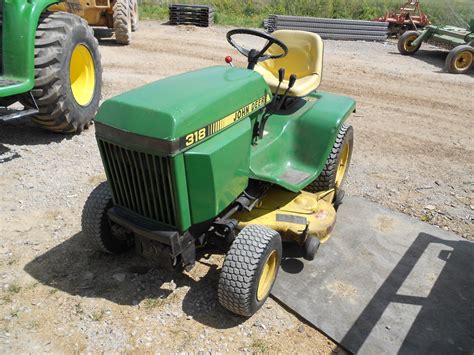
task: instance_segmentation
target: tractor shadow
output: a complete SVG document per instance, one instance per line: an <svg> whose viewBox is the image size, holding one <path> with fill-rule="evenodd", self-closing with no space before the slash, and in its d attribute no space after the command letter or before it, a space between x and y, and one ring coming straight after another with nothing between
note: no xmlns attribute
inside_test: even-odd
<svg viewBox="0 0 474 355"><path fill-rule="evenodd" d="M74 135L70 134L65 134L50 132L36 125L27 117L20 118L7 121L0 120L0 164L5 163L14 159L21 157L21 150L19 147L27 146L46 145L52 143L59 143L65 140L73 139ZM5 145L12 145L18 147L8 147Z"/></svg>
<svg viewBox="0 0 474 355"><path fill-rule="evenodd" d="M415 54L411 56L411 57L424 62L440 69L433 72L446 74L453 75L453 74L447 72L445 64L446 58L449 52L450 51L437 48L433 49L426 49L420 48ZM401 56L397 49L392 51L388 53L395 56ZM474 70L470 69L468 73L464 74L469 76L474 77Z"/></svg>
<svg viewBox="0 0 474 355"><path fill-rule="evenodd" d="M234 316L220 305L217 300L217 286L218 278L217 265L200 261L196 267L205 272L200 273L197 281L186 273L172 272L157 268L153 263L131 251L121 255L108 255L95 251L82 233L78 233L72 237L29 262L24 268L27 273L42 284L67 293L71 295L89 298L102 298L120 305L145 307L150 308L150 312L162 312L161 308L169 304L179 302L180 292L175 292L173 284L178 289L184 286L188 289L182 301L181 307L184 314L205 325L218 329L225 329L235 327L246 320L245 318Z"/></svg>

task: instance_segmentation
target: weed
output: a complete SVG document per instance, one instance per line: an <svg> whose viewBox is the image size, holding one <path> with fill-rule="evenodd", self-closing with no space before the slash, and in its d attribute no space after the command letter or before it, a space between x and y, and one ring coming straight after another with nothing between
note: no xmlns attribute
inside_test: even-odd
<svg viewBox="0 0 474 355"><path fill-rule="evenodd" d="M250 346L253 349L258 353L267 353L268 351L268 345L263 341L265 340L261 339L256 338L255 340L254 338Z"/></svg>
<svg viewBox="0 0 474 355"><path fill-rule="evenodd" d="M15 283L14 284L10 284L8 288L8 292L11 294L16 294L20 292L22 288L21 287L21 286Z"/></svg>
<svg viewBox="0 0 474 355"><path fill-rule="evenodd" d="M95 312L91 314L91 319L94 321L98 322L102 320L105 314L105 312L102 308L101 310Z"/></svg>

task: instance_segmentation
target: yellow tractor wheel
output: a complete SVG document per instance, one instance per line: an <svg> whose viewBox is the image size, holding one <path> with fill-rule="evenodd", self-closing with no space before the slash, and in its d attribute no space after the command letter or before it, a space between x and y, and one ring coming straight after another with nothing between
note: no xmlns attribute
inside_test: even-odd
<svg viewBox="0 0 474 355"><path fill-rule="evenodd" d="M457 74L462 74L468 72L472 66L474 54L474 48L468 45L460 45L451 50L448 55L446 59L446 68L450 73Z"/></svg>
<svg viewBox="0 0 474 355"><path fill-rule="evenodd" d="M84 20L77 16L63 12L45 12L40 18L36 34L35 63L35 85L32 91L35 103L27 96L23 102L27 106L31 107L38 106L39 113L33 117L33 121L46 129L57 132L68 133L80 132L89 126L97 111L101 95L102 77L102 70L98 43L93 34L92 30Z"/></svg>
<svg viewBox="0 0 474 355"><path fill-rule="evenodd" d="M222 306L234 313L248 317L254 314L264 303L270 294L272 288L277 276L281 261L282 251L282 243L279 233L267 227L260 225L248 225L240 231L227 253L220 275L218 289L218 299Z"/></svg>
<svg viewBox="0 0 474 355"><path fill-rule="evenodd" d="M398 47L399 52L404 55L411 55L418 51L421 45L421 43L416 46L415 47L412 43L418 38L419 34L417 31L407 31L401 36L400 36L397 47Z"/></svg>

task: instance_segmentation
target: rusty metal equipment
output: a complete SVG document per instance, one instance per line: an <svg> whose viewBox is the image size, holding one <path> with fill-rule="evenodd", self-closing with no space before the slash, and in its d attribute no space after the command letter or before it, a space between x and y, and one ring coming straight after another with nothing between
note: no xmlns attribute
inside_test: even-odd
<svg viewBox="0 0 474 355"><path fill-rule="evenodd" d="M132 34L137 28L138 20L138 0L66 0L58 4L51 6L48 10L55 11L65 11L84 18L90 26L101 27L106 27L114 30L117 43L122 44L129 44L131 40Z"/></svg>
<svg viewBox="0 0 474 355"><path fill-rule="evenodd" d="M394 12L387 12L385 15L373 20L379 22L388 22L389 35L396 36L403 34L405 31L422 29L426 26L430 24L430 22L427 16L420 8L419 0L409 0L403 4L398 13Z"/></svg>

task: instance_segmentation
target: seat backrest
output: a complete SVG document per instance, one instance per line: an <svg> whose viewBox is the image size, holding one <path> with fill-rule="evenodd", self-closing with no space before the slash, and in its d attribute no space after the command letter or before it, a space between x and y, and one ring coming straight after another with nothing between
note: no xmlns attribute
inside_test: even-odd
<svg viewBox="0 0 474 355"><path fill-rule="evenodd" d="M290 30L280 30L272 33L272 35L287 45L288 49L288 53L285 57L278 59L270 59L258 64L272 72L277 78L279 68L286 68L285 80L288 80L290 75L294 74L299 78L314 74L321 76L322 72L323 48L323 42L319 35L310 32ZM275 44L269 50L270 54L272 52L280 53L282 51Z"/></svg>

